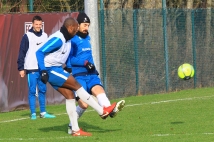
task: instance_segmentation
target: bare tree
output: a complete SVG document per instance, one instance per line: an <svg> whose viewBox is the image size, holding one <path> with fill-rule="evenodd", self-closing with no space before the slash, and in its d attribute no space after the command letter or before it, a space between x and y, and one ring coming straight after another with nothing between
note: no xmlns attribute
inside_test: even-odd
<svg viewBox="0 0 214 142"><path fill-rule="evenodd" d="M134 0L123 0L122 3L122 8L131 9L133 9Z"/></svg>
<svg viewBox="0 0 214 142"><path fill-rule="evenodd" d="M22 12L27 13L28 11L28 6L27 8L28 3L27 5L27 0L22 0L20 6L20 12Z"/></svg>
<svg viewBox="0 0 214 142"><path fill-rule="evenodd" d="M144 1L145 3L145 8L148 9L158 8L162 7L161 3L162 5L162 1L160 4L160 0L146 0Z"/></svg>

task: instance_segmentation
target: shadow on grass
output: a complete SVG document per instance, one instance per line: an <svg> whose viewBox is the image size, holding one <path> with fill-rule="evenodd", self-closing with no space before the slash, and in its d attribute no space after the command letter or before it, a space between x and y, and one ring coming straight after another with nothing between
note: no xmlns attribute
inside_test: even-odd
<svg viewBox="0 0 214 142"><path fill-rule="evenodd" d="M100 127L96 125L89 124L84 122L79 122L79 127L86 131L92 132L103 133L111 131L118 131L121 129L108 129Z"/></svg>
<svg viewBox="0 0 214 142"><path fill-rule="evenodd" d="M79 122L79 127L85 131L94 132L102 133L112 131L120 131L120 129L104 129L98 126L93 125L83 122ZM64 124L62 125L58 125L50 127L45 127L38 129L43 132L58 131L64 131L66 134L68 129L68 124Z"/></svg>
<svg viewBox="0 0 214 142"><path fill-rule="evenodd" d="M183 124L185 122L178 121L176 122L171 122L171 124Z"/></svg>
<svg viewBox="0 0 214 142"><path fill-rule="evenodd" d="M29 112L27 112L23 114L19 115L25 117L29 117L30 119L31 114L30 113L30 109ZM37 117L41 116L40 115L40 112L38 110L36 113ZM46 112L52 115L54 115L54 113Z"/></svg>
<svg viewBox="0 0 214 142"><path fill-rule="evenodd" d="M21 114L22 117L30 117L30 111L27 113Z"/></svg>
<svg viewBox="0 0 214 142"><path fill-rule="evenodd" d="M59 125L48 127L43 127L38 130L45 132L56 131L65 131L67 134L67 130L68 124L62 124L64 125Z"/></svg>

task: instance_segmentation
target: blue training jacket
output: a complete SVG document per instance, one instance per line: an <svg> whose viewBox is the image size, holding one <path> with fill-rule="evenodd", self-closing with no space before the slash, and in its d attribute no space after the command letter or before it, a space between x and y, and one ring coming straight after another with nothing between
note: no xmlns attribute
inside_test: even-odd
<svg viewBox="0 0 214 142"><path fill-rule="evenodd" d="M89 35L85 38L81 38L80 36L76 35L71 39L71 51L68 59L66 63L67 68L72 68L72 75L80 74L83 73L83 75L86 74L97 74L99 73L95 70L94 72L88 72L88 71L84 65L84 64L86 60L93 64L94 64L92 53L92 49L90 41L90 37Z"/></svg>

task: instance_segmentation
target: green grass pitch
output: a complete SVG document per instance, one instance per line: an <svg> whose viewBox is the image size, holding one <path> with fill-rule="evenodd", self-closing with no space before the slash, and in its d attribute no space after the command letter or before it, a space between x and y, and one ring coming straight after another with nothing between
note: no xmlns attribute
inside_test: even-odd
<svg viewBox="0 0 214 142"><path fill-rule="evenodd" d="M126 100L126 107L114 118L108 117L106 120L102 120L95 111L89 108L79 120L79 125L82 129L92 133L93 137L73 137L67 134L68 117L65 110L65 105L47 106L48 112L56 115L57 117L53 119L45 119L37 118L37 120L30 120L29 115L29 110L16 111L5 113L0 113L0 141L6 142L17 141L31 141L48 142L46 141L55 142L71 142L69 141L78 142L84 141L91 142L159 142L209 142L214 141L214 88L204 88L200 89L186 90L170 93L128 97L126 98L121 98ZM37 108L37 114L39 114L39 109ZM121 99L111 101L113 102Z"/></svg>

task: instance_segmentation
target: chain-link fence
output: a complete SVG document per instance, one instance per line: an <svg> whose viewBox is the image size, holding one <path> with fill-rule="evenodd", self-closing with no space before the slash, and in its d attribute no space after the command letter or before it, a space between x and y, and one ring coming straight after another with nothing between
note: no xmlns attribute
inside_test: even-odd
<svg viewBox="0 0 214 142"><path fill-rule="evenodd" d="M133 10L117 9L119 10L106 10L104 13L105 21L100 25L105 24L104 29L101 33L102 57L103 64L102 65L102 76L108 92L113 98L126 96L130 94L151 94L163 92L202 87L209 87L214 86L214 74L213 72L214 66L212 62L214 58L214 45L213 47L214 30L213 26L214 20L214 10L208 9L197 9L193 10L181 9L167 9L166 28L164 28L163 19L164 14L162 10L155 9ZM196 72L194 78L188 81L184 81L178 78L177 72L178 66L186 62L194 65ZM164 39L164 32L166 32L166 42ZM167 45L167 49L166 51L165 45Z"/></svg>
<svg viewBox="0 0 214 142"><path fill-rule="evenodd" d="M64 12L79 11L83 11L84 9L84 0L0 0L0 13L20 13L33 12ZM101 4L104 8L109 10L112 9L157 9L162 8L162 2L165 0L97 0L98 6L99 9ZM214 2L211 0L166 0L167 8L189 8L187 9L203 8L214 7Z"/></svg>
<svg viewBox="0 0 214 142"><path fill-rule="evenodd" d="M214 80L213 75L214 66L212 62L214 58L214 49L213 45L214 31L213 25L214 21L214 10L206 7L212 7L212 0L200 1L191 1L191 5L188 1L172 1L167 1L167 9L165 14L161 9L162 1L160 0L131 1L133 0L121 1L105 0L103 4L105 8L98 10L99 16L99 20L101 67L101 73L103 84L110 98L116 98L139 94L150 94L184 89L198 87L207 87L214 86ZM23 1L10 0L6 1L0 0L1 8L1 13L22 12L40 12L45 13L47 12L84 11L84 0L60 0L54 0L48 1L36 0L32 1L28 0ZM181 81L177 75L177 68L186 61L193 65L196 71L195 78L188 81ZM164 15L166 18L166 25L163 24ZM204 7L204 9L193 9L196 7ZM165 41L164 32L167 36ZM98 4L100 8L100 0ZM180 6L183 8L178 8Z"/></svg>

